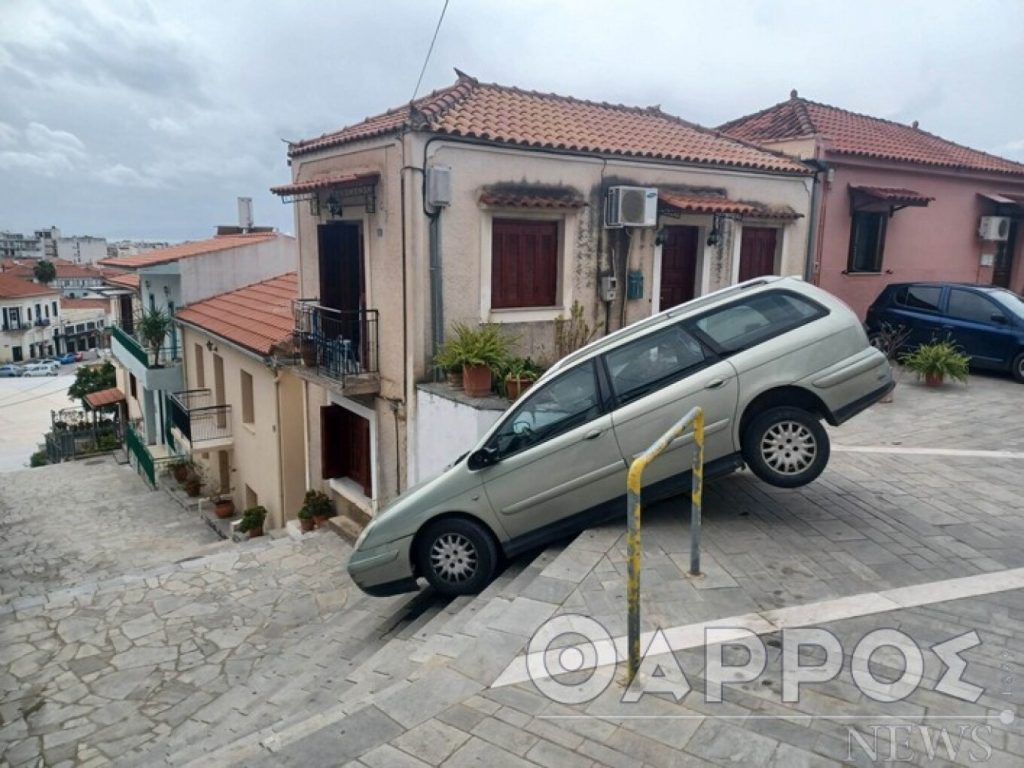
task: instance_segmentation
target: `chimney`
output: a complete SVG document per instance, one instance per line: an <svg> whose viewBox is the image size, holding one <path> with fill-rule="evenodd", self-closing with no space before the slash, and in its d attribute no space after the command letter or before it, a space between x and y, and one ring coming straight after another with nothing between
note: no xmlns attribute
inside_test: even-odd
<svg viewBox="0 0 1024 768"><path fill-rule="evenodd" d="M243 232L248 232L253 228L252 197L238 197L238 216L239 226Z"/></svg>

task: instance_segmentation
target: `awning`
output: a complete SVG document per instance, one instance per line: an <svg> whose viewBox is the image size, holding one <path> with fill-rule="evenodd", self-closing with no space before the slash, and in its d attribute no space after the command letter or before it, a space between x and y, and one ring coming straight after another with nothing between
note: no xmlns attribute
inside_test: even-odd
<svg viewBox="0 0 1024 768"><path fill-rule="evenodd" d="M988 200L991 202L1002 205L1016 205L1020 202L1004 195L992 193L980 193L979 191L978 196Z"/></svg>
<svg viewBox="0 0 1024 768"><path fill-rule="evenodd" d="M301 182L270 188L271 193L284 197L292 197L327 189L342 189L375 185L379 179L379 172L366 172L324 176Z"/></svg>
<svg viewBox="0 0 1024 768"><path fill-rule="evenodd" d="M851 185L849 188L853 210L857 211L878 212L892 212L909 206L924 207L935 199L910 189Z"/></svg>
<svg viewBox="0 0 1024 768"><path fill-rule="evenodd" d="M803 216L785 205L774 206L757 202L731 200L723 195L698 195L675 192L668 190L659 190L658 195L660 204L672 210L685 213L724 215L753 218L782 219L795 219Z"/></svg>
<svg viewBox="0 0 1024 768"><path fill-rule="evenodd" d="M578 209L586 206L587 202L577 195L569 193L564 194L526 191L519 192L511 191L486 190L480 195L479 202L484 205L495 207L543 209Z"/></svg>
<svg viewBox="0 0 1024 768"><path fill-rule="evenodd" d="M282 202L287 204L310 200L310 210L315 217L320 215L320 192L329 191L334 200L327 199L337 208L329 207L332 215L340 215L340 211L358 201L362 204L368 214L376 211L376 189L381 175L375 171L366 171L322 176L309 180L270 188L272 193L281 196Z"/></svg>
<svg viewBox="0 0 1024 768"><path fill-rule="evenodd" d="M115 404L125 400L125 395L119 388L110 388L85 395L84 400L93 409Z"/></svg>

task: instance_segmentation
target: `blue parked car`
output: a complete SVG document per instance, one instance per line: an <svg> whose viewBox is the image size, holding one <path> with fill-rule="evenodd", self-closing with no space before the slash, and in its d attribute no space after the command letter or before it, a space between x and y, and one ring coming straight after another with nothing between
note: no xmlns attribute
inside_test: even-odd
<svg viewBox="0 0 1024 768"><path fill-rule="evenodd" d="M62 364L71 364L77 361L76 354L73 352L68 352L63 355L59 356L54 359Z"/></svg>
<svg viewBox="0 0 1024 768"><path fill-rule="evenodd" d="M1024 382L1024 299L1006 289L990 286L956 283L922 283L894 283L885 288L867 312L866 323L869 338L878 337L885 323L895 328L901 326L910 332L904 345L912 347L949 336L970 356L973 367L1011 372L1016 380Z"/></svg>

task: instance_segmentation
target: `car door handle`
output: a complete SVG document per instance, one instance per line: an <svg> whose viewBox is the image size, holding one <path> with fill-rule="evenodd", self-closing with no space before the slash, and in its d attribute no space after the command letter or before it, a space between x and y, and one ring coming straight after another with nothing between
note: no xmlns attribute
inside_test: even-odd
<svg viewBox="0 0 1024 768"><path fill-rule="evenodd" d="M705 384L704 389L710 390L719 388L725 384L725 379L713 379Z"/></svg>
<svg viewBox="0 0 1024 768"><path fill-rule="evenodd" d="M949 331L953 330L954 326L949 324L944 324L940 326L943 330L947 330Z"/></svg>
<svg viewBox="0 0 1024 768"><path fill-rule="evenodd" d="M603 430L592 430L585 435L583 439L586 440L592 440L598 438L602 434Z"/></svg>

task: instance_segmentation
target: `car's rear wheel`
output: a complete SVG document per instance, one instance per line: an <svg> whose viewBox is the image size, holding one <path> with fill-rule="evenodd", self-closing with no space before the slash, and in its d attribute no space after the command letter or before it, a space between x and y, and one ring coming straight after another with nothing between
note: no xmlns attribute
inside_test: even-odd
<svg viewBox="0 0 1024 768"><path fill-rule="evenodd" d="M475 594L483 589L493 578L498 562L497 547L491 534L481 525L465 518L445 518L432 523L417 537L416 560L420 574L424 576L439 593L450 595Z"/></svg>
<svg viewBox="0 0 1024 768"><path fill-rule="evenodd" d="M1024 351L1023 351L1017 355L1012 364L1011 371L1014 378L1019 382L1024 383Z"/></svg>
<svg viewBox="0 0 1024 768"><path fill-rule="evenodd" d="M743 435L742 446L745 461L757 477L774 486L788 488L798 487L811 482L819 476L827 464L830 452L830 445L827 433L815 415L800 408L784 406L771 408L757 415L747 427Z"/></svg>

